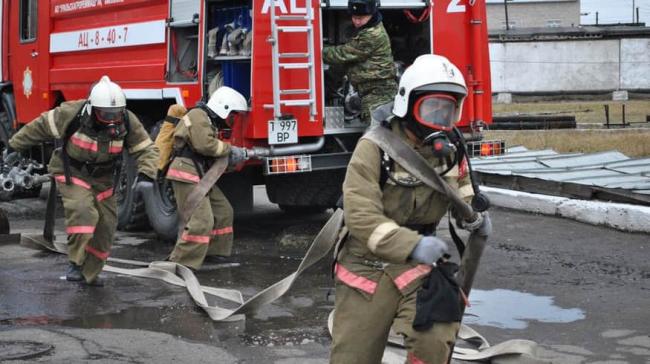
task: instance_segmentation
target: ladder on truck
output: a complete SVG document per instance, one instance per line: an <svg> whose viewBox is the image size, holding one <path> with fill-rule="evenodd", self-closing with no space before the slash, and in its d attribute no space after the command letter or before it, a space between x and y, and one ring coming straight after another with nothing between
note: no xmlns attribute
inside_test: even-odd
<svg viewBox="0 0 650 364"><path fill-rule="evenodd" d="M315 121L317 112L316 104L315 81L314 41L312 0L306 0L306 15L276 15L275 2L273 1L270 7L271 36L268 40L272 47L272 72L273 104L266 104L264 108L272 108L275 120L282 118L282 106L310 107L310 121ZM278 34L284 33L304 33L307 37L307 53L282 53ZM281 70L303 69L307 71L309 83L308 89L283 89L280 80ZM282 98L287 95L306 95L301 99ZM292 25L278 25L282 21L292 21ZM307 59L307 62L295 62L297 58ZM295 25L295 21L304 21L299 25ZM295 61L284 61L291 58Z"/></svg>

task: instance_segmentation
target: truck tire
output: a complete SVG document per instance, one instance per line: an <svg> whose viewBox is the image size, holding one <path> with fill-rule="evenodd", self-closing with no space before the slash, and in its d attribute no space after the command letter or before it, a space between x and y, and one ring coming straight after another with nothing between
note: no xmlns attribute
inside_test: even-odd
<svg viewBox="0 0 650 364"><path fill-rule="evenodd" d="M125 151L123 155L121 173L116 188L118 224L117 227L120 230L138 230L148 228L148 220L143 199L134 192L134 183L137 176L137 168L136 161Z"/></svg>
<svg viewBox="0 0 650 364"><path fill-rule="evenodd" d="M178 231L179 221L173 192L170 181L162 176L157 179L153 185L153 191L150 193L143 193L142 197L145 203L147 215L150 225L159 238L164 241L173 242L176 240Z"/></svg>
<svg viewBox="0 0 650 364"><path fill-rule="evenodd" d="M292 213L316 213L335 206L342 192L341 187L345 174L345 169L317 171L308 173L267 176L266 181L267 194L270 201L276 203L284 211Z"/></svg>

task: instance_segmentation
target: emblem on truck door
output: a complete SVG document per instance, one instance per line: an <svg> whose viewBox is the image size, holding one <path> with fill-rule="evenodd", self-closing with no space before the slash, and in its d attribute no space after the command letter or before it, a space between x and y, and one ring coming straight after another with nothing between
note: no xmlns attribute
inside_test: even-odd
<svg viewBox="0 0 650 364"><path fill-rule="evenodd" d="M33 80L32 77L32 72L28 66L24 71L23 75L23 79L22 84L23 88L23 92L27 99L28 98L29 98L32 93Z"/></svg>

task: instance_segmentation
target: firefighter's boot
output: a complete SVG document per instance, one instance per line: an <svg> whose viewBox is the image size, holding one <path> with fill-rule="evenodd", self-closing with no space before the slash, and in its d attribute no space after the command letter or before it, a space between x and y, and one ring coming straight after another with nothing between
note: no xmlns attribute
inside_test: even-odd
<svg viewBox="0 0 650 364"><path fill-rule="evenodd" d="M68 268L66 272L66 280L69 281L76 282L81 281L83 280L83 276L81 272L81 267L72 262L69 262L69 264Z"/></svg>

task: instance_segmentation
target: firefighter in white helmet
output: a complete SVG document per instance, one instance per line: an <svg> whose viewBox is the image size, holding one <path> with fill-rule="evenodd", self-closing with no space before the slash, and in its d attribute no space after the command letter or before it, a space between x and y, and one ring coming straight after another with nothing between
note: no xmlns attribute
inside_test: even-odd
<svg viewBox="0 0 650 364"><path fill-rule="evenodd" d="M31 147L50 140L59 140L62 146L53 152L48 168L55 179L63 199L68 246L69 265L66 277L67 281L83 281L92 285L102 285L98 277L111 250L117 223L116 200L114 193L123 149L136 159L140 181L155 178L158 153L148 134L136 116L126 109L126 99L123 90L107 76L103 76L92 88L88 99L66 102L51 110L44 113L18 131L9 142L10 147L23 153Z"/></svg>
<svg viewBox="0 0 650 364"><path fill-rule="evenodd" d="M231 129L235 114L249 111L246 99L234 89L224 86L217 89L211 96L206 104L200 103L192 109L178 122L174 134L174 158L171 163L166 176L172 183L178 210L182 211L189 194L214 162L216 158L228 156L230 166L233 167L248 159L248 150L230 144L219 139L219 130L225 128ZM220 189L215 185L202 200L185 225L170 256L170 260L198 270L206 259L217 261L231 255L233 240L233 208Z"/></svg>
<svg viewBox="0 0 650 364"><path fill-rule="evenodd" d="M433 310L449 319L431 325L415 323L416 307L420 305L418 295L434 264L443 262L448 250L447 244L435 235L436 227L450 207L447 197L424 184L392 159L370 140L362 138L358 143L350 161L343 187L345 222L348 232L342 241L335 266L336 292L331 363L380 363L391 327L404 337L410 363L446 363L459 326L460 317L452 317L445 311L455 305L434 305ZM422 55L403 73L392 109L392 114L381 126L389 129L429 162L431 167L440 173L446 171L443 177L468 202L473 195L473 191L464 161L449 162L449 158L434 146L439 136L451 130L460 117L467 91L461 71L444 57L433 55ZM438 290L439 296L457 300L460 295L458 291Z"/></svg>

